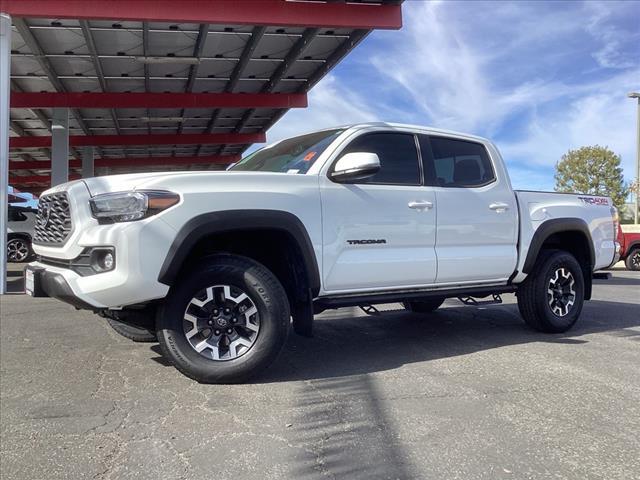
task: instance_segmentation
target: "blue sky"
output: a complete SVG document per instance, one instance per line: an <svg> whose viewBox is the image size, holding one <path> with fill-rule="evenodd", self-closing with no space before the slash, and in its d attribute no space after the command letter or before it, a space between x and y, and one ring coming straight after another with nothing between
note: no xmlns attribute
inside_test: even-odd
<svg viewBox="0 0 640 480"><path fill-rule="evenodd" d="M640 2L627 1L581 2L505 2L445 1L429 2L406 0L403 6L403 28L398 31L376 31L370 35L309 93L309 108L291 111L267 133L268 142L319 128L347 123L378 120L426 125L466 132L488 137L496 142L507 162L515 188L553 189L554 165L568 149L593 144L606 145L621 156L626 178L631 181L635 159L636 105L626 94L640 89Z"/></svg>

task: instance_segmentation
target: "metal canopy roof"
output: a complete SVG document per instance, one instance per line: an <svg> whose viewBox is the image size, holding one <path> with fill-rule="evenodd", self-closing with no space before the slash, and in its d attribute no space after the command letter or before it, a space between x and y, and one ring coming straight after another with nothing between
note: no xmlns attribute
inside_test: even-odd
<svg viewBox="0 0 640 480"><path fill-rule="evenodd" d="M0 9L12 15L10 184L20 187L30 186L41 189L48 184L52 107L70 107L70 174L80 167L78 145L95 145L96 166L100 174L156 169L219 169L236 160L251 143L264 141L264 134L290 107L306 107L306 93L374 28L399 28L401 23L399 1L369 0L355 3L272 0L220 0L216 2L144 0L126 2L58 0L40 1L0 0ZM185 22L155 21L178 17ZM233 20L239 23L220 23L216 20Z"/></svg>

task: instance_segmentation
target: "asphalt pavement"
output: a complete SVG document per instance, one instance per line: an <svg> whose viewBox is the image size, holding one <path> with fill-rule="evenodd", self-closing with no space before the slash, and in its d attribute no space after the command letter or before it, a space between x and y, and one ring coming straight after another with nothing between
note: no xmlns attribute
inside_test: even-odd
<svg viewBox="0 0 640 480"><path fill-rule="evenodd" d="M578 325L567 334L545 335L526 329L510 294L502 305L467 307L452 299L433 315L421 316L393 310L371 317L354 308L327 312L317 317L315 339L292 336L278 361L261 377L246 385L202 385L187 379L163 360L156 344L135 344L115 333L103 319L51 299L35 299L16 294L1 297L0 342L0 471L3 479L251 479L640 479L640 274L616 270L610 280L596 280L594 299L586 304ZM12 274L12 290L20 290L20 276Z"/></svg>

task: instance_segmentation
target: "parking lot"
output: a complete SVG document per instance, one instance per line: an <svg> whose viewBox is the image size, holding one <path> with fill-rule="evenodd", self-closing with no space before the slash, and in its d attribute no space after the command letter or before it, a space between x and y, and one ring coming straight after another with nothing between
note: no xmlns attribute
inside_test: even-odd
<svg viewBox="0 0 640 480"><path fill-rule="evenodd" d="M116 334L102 319L53 300L14 295L2 296L1 343L1 467L3 479L73 478L163 478L270 479L297 478L428 478L439 479L512 478L631 479L640 477L640 275L616 269L611 280L595 282L594 300L586 304L580 323L566 335L543 335L524 328L512 295L505 296L505 305L466 307L451 299L435 314L423 317L398 311L368 317L356 309L343 309L319 315L313 340L291 335L283 354L267 374L248 385L202 385L187 379L165 363L155 344L135 344ZM14 291L20 289L20 279L17 272L10 277Z"/></svg>

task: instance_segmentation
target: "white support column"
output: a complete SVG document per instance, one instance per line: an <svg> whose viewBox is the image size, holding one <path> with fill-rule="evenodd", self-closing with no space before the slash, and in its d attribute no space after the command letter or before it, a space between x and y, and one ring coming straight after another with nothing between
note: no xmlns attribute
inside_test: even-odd
<svg viewBox="0 0 640 480"><path fill-rule="evenodd" d="M82 151L82 178L89 178L94 176L94 148L91 146L85 146Z"/></svg>
<svg viewBox="0 0 640 480"><path fill-rule="evenodd" d="M639 198L640 190L640 96L637 98L637 121L636 125L637 131L636 158L636 166L635 187L636 185L635 198L634 223L638 226L639 220L639 214L640 202Z"/></svg>
<svg viewBox="0 0 640 480"><path fill-rule="evenodd" d="M6 14L0 12L0 294L7 294L7 239L8 205L8 176L9 154L9 111L10 89L10 66L11 44L11 18Z"/></svg>
<svg viewBox="0 0 640 480"><path fill-rule="evenodd" d="M69 177L69 136L68 132L69 114L68 108L53 108L52 129L51 174L51 187L67 182Z"/></svg>

